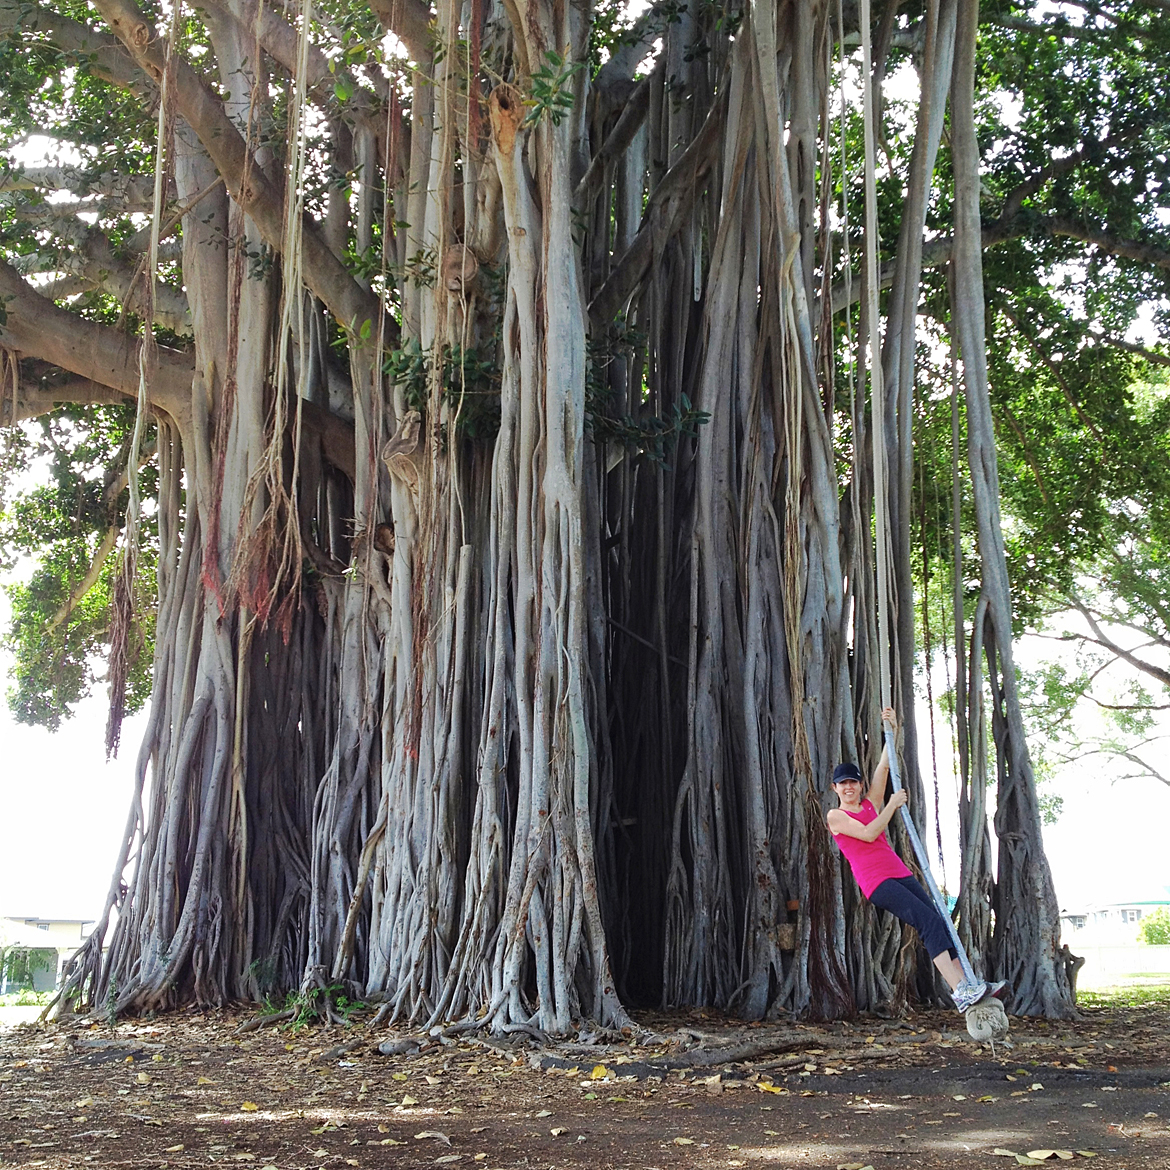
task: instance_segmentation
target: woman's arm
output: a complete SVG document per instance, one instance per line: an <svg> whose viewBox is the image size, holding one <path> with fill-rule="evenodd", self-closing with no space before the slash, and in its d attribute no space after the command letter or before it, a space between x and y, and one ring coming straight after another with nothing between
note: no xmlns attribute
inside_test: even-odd
<svg viewBox="0 0 1170 1170"><path fill-rule="evenodd" d="M884 726L883 727L883 750L881 756L872 776L867 796L878 812L882 810L889 771L888 749L885 745ZM893 708L887 708L882 711L883 724L887 722L891 725L895 738L898 730L897 715Z"/></svg>
<svg viewBox="0 0 1170 1170"><path fill-rule="evenodd" d="M846 835L867 842L873 842L884 832L897 809L907 803L907 795L904 789L894 793L875 819L868 824L863 824L841 809L832 809L827 816L827 822L831 832L837 835Z"/></svg>

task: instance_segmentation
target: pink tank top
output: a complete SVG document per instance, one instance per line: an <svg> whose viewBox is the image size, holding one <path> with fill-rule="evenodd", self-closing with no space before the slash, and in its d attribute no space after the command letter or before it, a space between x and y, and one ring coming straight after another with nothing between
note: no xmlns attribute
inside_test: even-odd
<svg viewBox="0 0 1170 1170"><path fill-rule="evenodd" d="M893 850L884 831L871 843L843 834L833 834L834 839L849 863L855 878L867 899L885 879L912 876L909 869ZM864 799L859 814L846 811L849 816L863 824L868 824L875 820L878 814L870 799Z"/></svg>

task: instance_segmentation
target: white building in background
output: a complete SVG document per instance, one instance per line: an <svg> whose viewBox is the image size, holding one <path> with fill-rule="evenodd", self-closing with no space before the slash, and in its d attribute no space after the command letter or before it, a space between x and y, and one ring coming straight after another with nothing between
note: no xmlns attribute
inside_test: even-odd
<svg viewBox="0 0 1170 1170"><path fill-rule="evenodd" d="M52 991L57 987L62 966L84 941L93 925L91 920L53 919L34 917L11 916L0 918L0 957L19 952L32 956L32 989L36 991ZM8 962L0 962L0 995L29 986L27 982L18 985L10 979L13 969Z"/></svg>
<svg viewBox="0 0 1170 1170"><path fill-rule="evenodd" d="M1159 890L1145 891L1142 897L1128 901L1092 904L1082 907L1062 910L1060 915L1062 923L1062 939L1075 950L1078 945L1126 945L1138 942L1138 932L1142 919L1160 909L1170 910L1170 885Z"/></svg>

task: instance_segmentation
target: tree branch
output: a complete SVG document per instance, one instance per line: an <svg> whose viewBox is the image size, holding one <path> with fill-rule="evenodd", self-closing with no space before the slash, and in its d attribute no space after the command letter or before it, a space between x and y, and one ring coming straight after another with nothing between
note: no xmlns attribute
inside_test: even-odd
<svg viewBox="0 0 1170 1170"><path fill-rule="evenodd" d="M665 68L661 62L651 76L643 79L632 91L619 118L597 153L592 159L573 196L574 207L583 209L598 192L607 166L625 151L635 137L645 120L649 109L649 92L656 76Z"/></svg>
<svg viewBox="0 0 1170 1170"><path fill-rule="evenodd" d="M1043 349L1020 320L1005 303L999 302L998 307L1015 327L1057 382L1064 396L1087 429L1091 432L1098 442L1102 442L1102 436L1098 428L1077 401L1062 372Z"/></svg>
<svg viewBox="0 0 1170 1170"><path fill-rule="evenodd" d="M710 109L700 131L664 177L649 199L638 232L589 306L589 315L595 327L604 328L625 305L649 268L678 229L702 189L701 181L714 162L725 114L726 92L724 87Z"/></svg>
<svg viewBox="0 0 1170 1170"><path fill-rule="evenodd" d="M258 35L262 48L291 75L296 75L299 50L299 35L296 29L264 0L244 0L238 10L226 6L219 0L205 0L222 18L230 20L252 37ZM337 82L345 79L354 95L343 105L357 122L372 132L375 140L381 147L386 134L384 115L376 106L371 94L351 72L334 60L331 72L331 62L317 46L310 44L308 50L306 85L310 93L325 94L334 102Z"/></svg>
<svg viewBox="0 0 1170 1170"><path fill-rule="evenodd" d="M1170 355L1165 354L1109 335L1092 330L1087 330L1085 334L1099 343L1134 354L1157 365L1170 366Z"/></svg>
<svg viewBox="0 0 1170 1170"><path fill-rule="evenodd" d="M256 225L264 241L278 253L283 249L282 195L270 184L262 168L251 158L246 144L218 98L184 58L176 54L172 59L176 105L209 154L235 200ZM328 247L316 224L306 216L303 223L302 247L306 285L322 301L346 330L356 337L366 322L375 323L381 306L377 297L360 285ZM138 8L129 0L95 0L97 8L143 69L156 81L161 79L164 66L163 45Z"/></svg>
<svg viewBox="0 0 1170 1170"><path fill-rule="evenodd" d="M85 320L55 305L34 291L11 266L0 260L0 302L8 314L0 330L0 345L78 376L74 379L31 387L22 381L14 408L11 394L0 397L0 425L5 426L46 413L65 402L102 405L136 401L138 389L138 339L109 327ZM169 414L184 431L190 421L190 399L194 366L192 355L161 346L156 348L157 362L147 385L150 407ZM355 474L354 424L304 399L300 403L304 428L318 437L324 456L352 480Z"/></svg>
<svg viewBox="0 0 1170 1170"><path fill-rule="evenodd" d="M1089 624L1093 637L1081 636L1085 640L1094 642L1142 672L1157 680L1166 686L1170 686L1170 672L1144 660L1119 645L1106 635L1091 612L1077 597L1070 595L1069 601L1082 615Z"/></svg>
<svg viewBox="0 0 1170 1170"><path fill-rule="evenodd" d="M386 29L398 37L406 47L412 59L419 63L429 62L432 56L430 27L434 17L429 5L419 0L371 0L370 9Z"/></svg>
<svg viewBox="0 0 1170 1170"><path fill-rule="evenodd" d="M0 192L24 190L68 191L81 199L95 196L117 200L119 211L149 214L153 209L154 175L129 176L107 171L94 176L83 167L66 164L23 168L5 173L0 179ZM100 210L96 205L87 210Z"/></svg>
<svg viewBox="0 0 1170 1170"><path fill-rule="evenodd" d="M115 392L115 400L138 397L138 340L107 326L82 319L50 302L33 290L10 265L0 260L0 297L7 314L0 332L0 342L17 353L41 359ZM188 420L193 362L190 355L159 346L157 363L149 382L150 404L166 412L182 425Z"/></svg>
<svg viewBox="0 0 1170 1170"><path fill-rule="evenodd" d="M1170 252L1155 245L1127 239L1106 231L1091 227L1067 217L1052 216L1040 221L1052 234L1076 239L1096 246L1110 254L1125 257L1165 269L1170 269Z"/></svg>
<svg viewBox="0 0 1170 1170"><path fill-rule="evenodd" d="M92 75L115 85L144 95L149 92L147 80L133 64L117 39L27 0L0 0L0 33L41 33L52 44Z"/></svg>

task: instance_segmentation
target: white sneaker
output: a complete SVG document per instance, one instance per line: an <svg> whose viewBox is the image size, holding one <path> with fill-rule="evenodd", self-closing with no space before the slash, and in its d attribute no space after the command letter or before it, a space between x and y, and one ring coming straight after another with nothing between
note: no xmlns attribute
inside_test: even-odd
<svg viewBox="0 0 1170 1170"><path fill-rule="evenodd" d="M952 996L957 1010L964 1013L981 999L988 992L988 985L982 981L971 981L964 979L957 988L952 991Z"/></svg>

